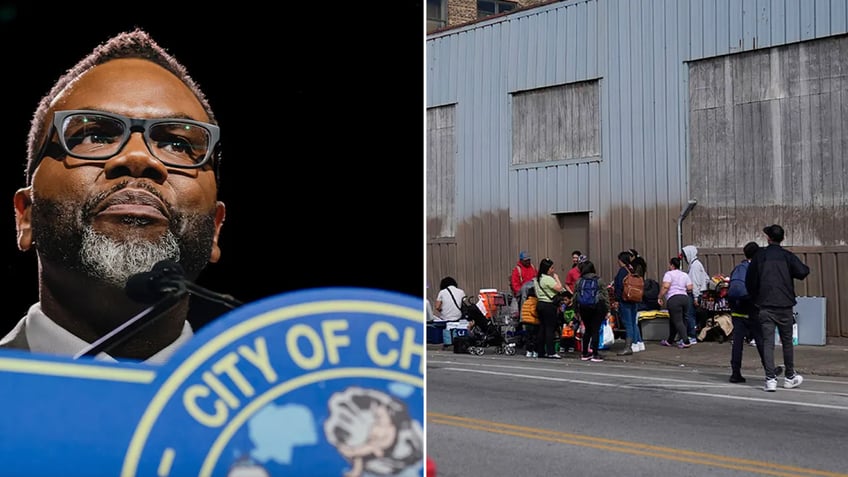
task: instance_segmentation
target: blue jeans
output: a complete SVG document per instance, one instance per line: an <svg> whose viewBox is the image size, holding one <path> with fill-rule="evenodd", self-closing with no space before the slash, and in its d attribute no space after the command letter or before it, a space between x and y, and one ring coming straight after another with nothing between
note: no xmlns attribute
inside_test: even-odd
<svg viewBox="0 0 848 477"><path fill-rule="evenodd" d="M689 301L689 305L686 311L686 323L687 333L690 338L697 338L697 328L696 307L694 299L694 295L688 296Z"/></svg>
<svg viewBox="0 0 848 477"><path fill-rule="evenodd" d="M633 344L634 343L642 342L641 333L637 323L637 309L638 303L633 303L621 301L619 304L619 312L620 318L626 330L626 336L630 338Z"/></svg>

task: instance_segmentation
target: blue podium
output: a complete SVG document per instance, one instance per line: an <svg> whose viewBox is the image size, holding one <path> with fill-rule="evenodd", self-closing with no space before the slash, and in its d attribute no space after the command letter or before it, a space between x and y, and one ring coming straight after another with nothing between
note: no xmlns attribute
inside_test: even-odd
<svg viewBox="0 0 848 477"><path fill-rule="evenodd" d="M247 476L424 476L424 299L381 290L352 288L317 288L282 294L239 307L204 327L162 366L133 363L113 363L0 350L0 378L4 415L0 423L0 474L13 476L120 477Z"/></svg>

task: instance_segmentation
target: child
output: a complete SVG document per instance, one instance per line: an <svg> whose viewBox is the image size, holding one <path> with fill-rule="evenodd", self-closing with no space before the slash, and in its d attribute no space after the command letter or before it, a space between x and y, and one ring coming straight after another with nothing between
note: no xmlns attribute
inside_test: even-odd
<svg viewBox="0 0 848 477"><path fill-rule="evenodd" d="M525 341L526 357L531 358L538 358L538 353L536 349L536 344L539 331L540 322L537 315L536 306L538 301L534 287L527 287L527 297L523 303L521 309L521 320L522 326L525 332Z"/></svg>

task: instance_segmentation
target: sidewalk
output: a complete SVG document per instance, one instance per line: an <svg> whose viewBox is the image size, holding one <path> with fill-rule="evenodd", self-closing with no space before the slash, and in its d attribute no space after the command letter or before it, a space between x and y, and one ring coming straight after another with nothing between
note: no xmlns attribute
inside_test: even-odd
<svg viewBox="0 0 848 477"><path fill-rule="evenodd" d="M714 341L701 342L686 349L660 346L659 341L646 341L646 351L626 356L619 356L615 354L623 349L624 340L617 340L610 349L600 351L606 361L615 362L648 363L657 363L678 366L705 367L714 367L724 369L729 378L730 371L731 341L721 343ZM825 346L802 345L795 346L794 358L797 372L803 375L811 375L848 377L848 338L829 337ZM745 344L743 352L742 375L749 379L761 379L764 375L755 346ZM428 352L452 353L452 348L437 344L427 344ZM783 363L781 346L775 346L775 364ZM579 359L579 352L561 353L564 359ZM529 360L524 355L522 348L511 358L523 360ZM486 348L486 355L492 355L496 352L494 347Z"/></svg>

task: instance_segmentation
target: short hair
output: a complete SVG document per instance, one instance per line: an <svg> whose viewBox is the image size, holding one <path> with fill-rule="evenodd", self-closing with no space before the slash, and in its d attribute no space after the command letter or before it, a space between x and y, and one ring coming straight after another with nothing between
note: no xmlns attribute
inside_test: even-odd
<svg viewBox="0 0 848 477"><path fill-rule="evenodd" d="M445 289L449 286L453 286L458 288L458 283L453 277L447 276L441 280L440 285L440 290Z"/></svg>
<svg viewBox="0 0 848 477"><path fill-rule="evenodd" d="M674 268L679 270L681 266L681 261L679 257L672 257L669 261L669 262Z"/></svg>
<svg viewBox="0 0 848 477"><path fill-rule="evenodd" d="M755 242L751 241L746 244L743 248L743 252L747 260L748 259L752 259L759 249L759 245Z"/></svg>
<svg viewBox="0 0 848 477"><path fill-rule="evenodd" d="M572 256L577 255L579 257L581 255L583 255L581 251L579 250L573 250L571 254Z"/></svg>
<svg viewBox="0 0 848 477"><path fill-rule="evenodd" d="M769 238L772 242L781 243L784 239L784 229L779 224L773 224L764 228L763 231Z"/></svg>
<svg viewBox="0 0 848 477"><path fill-rule="evenodd" d="M94 67L115 59L134 58L148 60L168 70L178 78L191 90L202 106L212 124L218 124L208 101L196 82L188 74L186 68L163 48L157 44L147 32L139 28L120 33L94 48L94 50L81 60L58 79L48 93L41 99L32 119L27 141L27 160L25 172L26 185L30 185L34 171L30 169L41 159L34 156L41 151L39 139L49 130L50 122L46 116L53 101L69 84ZM219 158L215 157L216 177ZM43 138L46 142L50 138Z"/></svg>

